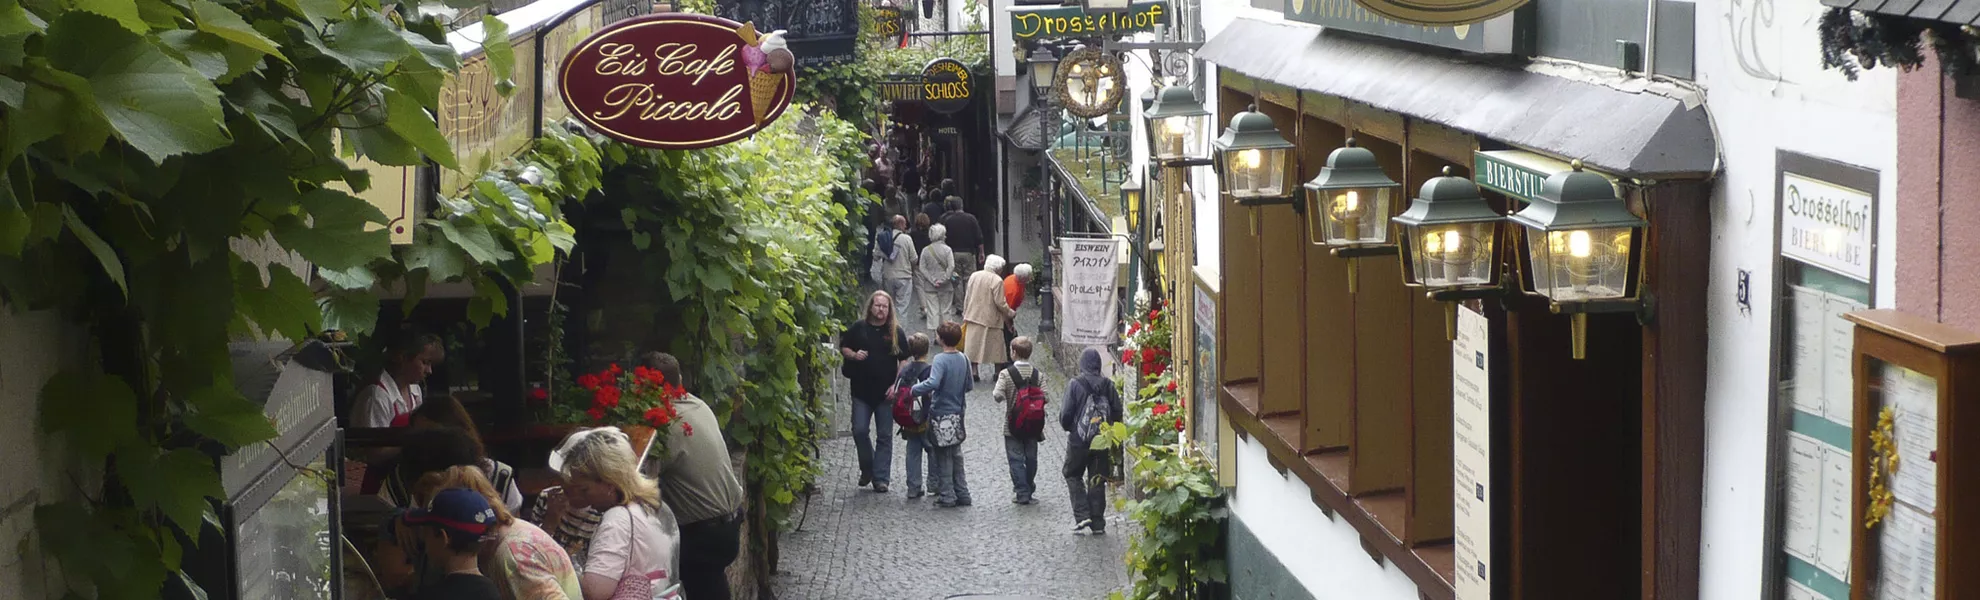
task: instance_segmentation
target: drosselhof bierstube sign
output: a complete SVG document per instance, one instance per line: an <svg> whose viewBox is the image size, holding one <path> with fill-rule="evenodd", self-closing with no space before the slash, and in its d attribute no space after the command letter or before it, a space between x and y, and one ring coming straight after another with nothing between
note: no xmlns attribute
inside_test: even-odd
<svg viewBox="0 0 1980 600"><path fill-rule="evenodd" d="M563 61L558 87L572 114L600 133L631 144L653 148L688 149L715 146L745 137L774 121L790 104L795 87L794 60L779 31L760 35L753 26L706 15L671 13L624 20L581 41Z"/></svg>

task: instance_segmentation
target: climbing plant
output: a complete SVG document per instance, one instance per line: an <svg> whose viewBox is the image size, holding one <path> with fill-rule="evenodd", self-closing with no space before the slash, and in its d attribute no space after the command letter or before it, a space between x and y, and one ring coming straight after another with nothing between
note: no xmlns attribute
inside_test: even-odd
<svg viewBox="0 0 1980 600"><path fill-rule="evenodd" d="M258 405L236 391L227 359L230 340L259 337L301 341L328 326L363 331L377 315L373 286L403 277L415 300L426 282L466 279L485 291L496 277L521 277L570 242L556 199L598 177L579 160L555 160L553 169L519 160L485 175L416 232L414 245L394 253L380 211L355 196L370 185L370 175L345 160L357 154L384 165L456 164L433 118L442 84L460 66L434 10L383 6L376 0L89 0L0 0L0 299L12 310L57 309L88 332L88 360L57 373L40 390L39 428L67 444L63 463L75 499L51 501L34 511L40 547L61 570L71 598L205 597L180 567L187 548L220 522L210 502L223 495L215 457L270 439L275 430ZM491 72L506 82L515 64L500 20L484 20ZM295 264L311 264L332 289L320 302ZM498 295L481 293L476 301L481 317L503 312ZM250 260L236 250L255 247L301 260ZM532 156L557 157L574 150L551 141Z"/></svg>
<svg viewBox="0 0 1980 600"><path fill-rule="evenodd" d="M1819 29L1824 67L1841 71L1849 80L1855 80L1860 70L1885 66L1910 71L1924 65L1923 46L1929 42L1945 74L1956 76L1980 75L1980 39L1971 27L1948 22L1850 10L1842 8L1828 8L1820 19Z"/></svg>

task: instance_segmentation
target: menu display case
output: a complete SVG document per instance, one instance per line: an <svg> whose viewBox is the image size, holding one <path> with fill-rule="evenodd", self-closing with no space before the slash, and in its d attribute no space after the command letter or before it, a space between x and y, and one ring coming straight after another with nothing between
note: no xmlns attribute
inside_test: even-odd
<svg viewBox="0 0 1980 600"><path fill-rule="evenodd" d="M1949 600L1980 595L1980 571L1965 567L1980 561L1980 442L1980 356L1980 335L1893 310L1870 310L1843 315L1854 324L1854 420L1852 474L1850 579L1852 600Z"/></svg>

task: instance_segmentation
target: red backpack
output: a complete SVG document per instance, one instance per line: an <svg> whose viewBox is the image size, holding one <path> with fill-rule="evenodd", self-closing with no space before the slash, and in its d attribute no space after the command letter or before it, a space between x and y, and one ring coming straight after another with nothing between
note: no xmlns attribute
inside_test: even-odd
<svg viewBox="0 0 1980 600"><path fill-rule="evenodd" d="M1017 387L1013 397L1012 406L1009 412L1009 424L1012 435L1022 439L1043 440L1046 412L1047 395L1042 386L1042 373L1035 371L1029 382L1024 379L1014 364L1008 370L1013 385Z"/></svg>
<svg viewBox="0 0 1980 600"><path fill-rule="evenodd" d="M920 433L927 428L929 417L928 396L918 396L912 393L912 387L927 377L928 373L932 370L927 363L911 362L904 366L895 383L888 393L888 397L892 405L892 414L897 425L908 433Z"/></svg>

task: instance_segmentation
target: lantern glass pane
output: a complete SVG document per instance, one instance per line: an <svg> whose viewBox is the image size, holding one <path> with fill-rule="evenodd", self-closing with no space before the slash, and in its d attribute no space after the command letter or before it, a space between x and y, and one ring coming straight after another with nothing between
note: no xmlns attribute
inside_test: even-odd
<svg viewBox="0 0 1980 600"><path fill-rule="evenodd" d="M1491 283L1494 265L1494 228L1491 222L1414 226L1415 231L1407 241L1412 247L1413 268L1420 283L1430 287L1458 287L1487 285Z"/></svg>
<svg viewBox="0 0 1980 600"><path fill-rule="evenodd" d="M1323 223L1323 230L1314 238L1325 245L1336 246L1381 244L1388 242L1391 188L1348 188L1350 189L1318 190L1310 192L1319 218L1310 220Z"/></svg>
<svg viewBox="0 0 1980 600"><path fill-rule="evenodd" d="M1235 198L1276 198L1286 196L1286 165L1289 154L1287 149L1253 149L1225 151L1226 170L1224 182L1227 190Z"/></svg>
<svg viewBox="0 0 1980 600"><path fill-rule="evenodd" d="M1557 302L1566 302L1622 298L1626 296L1634 228L1618 227L1545 231L1528 227L1528 243L1535 291Z"/></svg>
<svg viewBox="0 0 1980 600"><path fill-rule="evenodd" d="M1196 147L1199 117L1177 116L1150 120L1151 128L1152 153L1157 161L1170 161L1183 159L1188 157L1192 149Z"/></svg>

